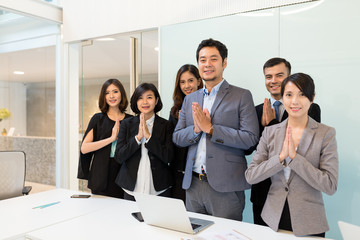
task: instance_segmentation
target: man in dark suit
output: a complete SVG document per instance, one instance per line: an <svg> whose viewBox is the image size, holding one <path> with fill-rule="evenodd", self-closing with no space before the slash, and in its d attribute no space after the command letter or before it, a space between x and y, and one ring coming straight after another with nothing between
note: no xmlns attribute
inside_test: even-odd
<svg viewBox="0 0 360 240"><path fill-rule="evenodd" d="M182 147L189 147L187 157L183 186L186 191L186 207L190 211L237 220L242 220L242 214L245 204L244 190L249 189L250 185L246 182L244 174L247 167L244 151L257 143L259 131L252 96L249 90L230 85L223 77L223 72L227 65L227 47L219 41L208 39L201 42L197 50L197 58L200 75L205 83L205 87L185 97L173 137L173 142Z"/></svg>
<svg viewBox="0 0 360 240"><path fill-rule="evenodd" d="M266 126L270 126L281 122L287 119L288 115L282 104L281 93L281 84L283 80L291 74L291 64L285 59L276 57L268 60L264 65L263 70L265 77L265 85L270 94L270 98L265 98L264 103L260 104L255 107L259 122L260 136ZM252 185L251 190L251 201L253 204L253 211L254 223L257 224L267 226L261 217L261 213L271 184L270 178L269 178L261 182ZM320 118L321 113L319 105L313 102L308 112L309 116L318 122L320 122Z"/></svg>

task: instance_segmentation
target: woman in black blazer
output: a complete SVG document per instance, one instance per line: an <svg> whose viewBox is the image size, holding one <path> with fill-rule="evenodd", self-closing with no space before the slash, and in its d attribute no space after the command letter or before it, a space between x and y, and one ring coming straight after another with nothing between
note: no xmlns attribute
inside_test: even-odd
<svg viewBox="0 0 360 240"><path fill-rule="evenodd" d="M131 98L130 104L132 111L138 116L124 120L121 125L119 132L115 156L116 161L122 165L115 182L125 191L124 198L130 200L134 200L133 193L138 192L156 195L171 197L171 188L173 181L169 165L173 158L173 147L172 138L173 128L170 122L158 116L156 113L162 109L162 102L159 94L155 86L150 83L143 83L136 88Z"/></svg>
<svg viewBox="0 0 360 240"><path fill-rule="evenodd" d="M103 85L99 97L99 108L102 113L97 113L91 118L84 136L81 148L78 171L78 178L88 180L88 187L93 194L98 194L112 197L123 198L124 191L114 182L120 169L120 166L114 159L115 148L117 144L117 136L122 120L132 116L125 113L126 109L128 105L128 101L124 87L118 79L108 79Z"/></svg>

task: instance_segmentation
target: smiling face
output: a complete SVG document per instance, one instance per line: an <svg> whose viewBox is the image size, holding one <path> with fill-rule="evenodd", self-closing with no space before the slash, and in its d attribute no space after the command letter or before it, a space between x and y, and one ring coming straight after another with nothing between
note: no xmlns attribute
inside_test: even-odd
<svg viewBox="0 0 360 240"><path fill-rule="evenodd" d="M137 101L137 106L140 112L145 114L145 118L147 119L151 117L154 113L154 110L158 100L155 96L154 92L150 90L148 90L141 95Z"/></svg>
<svg viewBox="0 0 360 240"><path fill-rule="evenodd" d="M282 97L284 106L289 115L289 117L296 118L307 118L308 114L308 111L312 102L304 94L294 83L290 82L288 82L285 86L284 93Z"/></svg>
<svg viewBox="0 0 360 240"><path fill-rule="evenodd" d="M284 79L289 76L288 70L285 64L284 63L280 63L280 64L270 67L264 69L265 80L265 84L267 89L270 93L273 98L277 100L281 100L281 84Z"/></svg>
<svg viewBox="0 0 360 240"><path fill-rule="evenodd" d="M214 82L211 84L215 85L223 80L223 72L227 65L227 60L226 58L223 60L219 52L216 47L203 47L199 52L199 60L198 58L199 72L201 77L206 83L209 82Z"/></svg>
<svg viewBox="0 0 360 240"><path fill-rule="evenodd" d="M189 95L189 94L198 90L198 87L200 84L201 79L196 79L196 77L189 71L185 71L187 72L182 73L180 77L179 85L181 90L185 95Z"/></svg>
<svg viewBox="0 0 360 240"><path fill-rule="evenodd" d="M105 95L106 102L109 106L110 107L118 107L121 101L121 93L118 87L113 84L112 84L108 86L106 90Z"/></svg>

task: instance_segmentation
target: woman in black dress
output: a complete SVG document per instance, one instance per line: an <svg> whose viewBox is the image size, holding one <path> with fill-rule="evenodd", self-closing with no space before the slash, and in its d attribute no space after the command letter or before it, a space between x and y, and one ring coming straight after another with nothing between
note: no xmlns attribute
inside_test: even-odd
<svg viewBox="0 0 360 240"><path fill-rule="evenodd" d="M78 174L78 178L88 180L88 187L93 194L98 194L112 197L123 198L123 190L115 184L115 178L121 166L114 160L114 156L120 124L122 120L131 116L125 113L128 103L126 93L124 88L118 79L109 79L103 84L99 98L99 107L102 113L97 113L91 118L82 142L80 156Z"/></svg>
<svg viewBox="0 0 360 240"><path fill-rule="evenodd" d="M179 118L179 114L181 109L184 98L191 93L197 91L198 89L203 88L203 83L199 74L199 72L196 66L189 64L185 64L179 69L177 73L174 92L173 97L174 104L172 108L170 113L169 120L173 125L174 129L175 128ZM176 147L175 150L174 160L171 166L173 173L175 177L175 184L172 193L172 197L176 198L181 199L185 202L185 190L182 189L182 183L184 175L187 153L187 148Z"/></svg>

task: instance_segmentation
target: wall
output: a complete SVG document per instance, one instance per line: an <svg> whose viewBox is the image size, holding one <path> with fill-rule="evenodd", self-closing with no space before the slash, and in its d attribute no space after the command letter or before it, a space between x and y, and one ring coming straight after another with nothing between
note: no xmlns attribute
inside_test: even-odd
<svg viewBox="0 0 360 240"><path fill-rule="evenodd" d="M134 0L130 1L124 0L105 0L101 1L95 0L63 0L63 21L64 25L63 32L65 42L70 42L94 38L104 36L147 29L156 28L160 26L220 16L266 8L273 6L279 6L301 2L305 2L310 0L225 0L199 0L195 1L189 0L185 0L175 3L173 1L163 0L148 1L146 0Z"/></svg>
<svg viewBox="0 0 360 240"><path fill-rule="evenodd" d="M265 61L272 57L279 56L284 57L290 61L293 67L293 72L304 72L309 74L313 77L316 87L316 93L315 101L321 106L322 114L322 122L335 128L337 132L337 138L339 158L339 175L338 190L336 194L332 196L324 195L325 204L330 230L326 236L335 239L342 239L336 222L340 220L360 225L360 189L357 184L360 180L360 151L358 145L360 111L356 111L360 98L358 91L360 87L360 80L358 76L358 71L360 64L360 33L356 27L360 21L360 2L353 0L338 1L334 0L326 0L315 4L322 4L302 12L309 4L280 8L282 9L261 11L250 15L237 15L168 26L160 28L160 70L161 96L165 99L171 99L172 91L166 91L174 88L175 76L179 67L186 63L196 64L195 53L197 46L203 39L212 37L225 43L229 49L228 66L224 73L227 80L232 84L246 88L252 91L255 104L261 103L269 94L265 88L262 67ZM251 203L248 201L246 206L244 220L252 223ZM162 116L167 117L172 105L172 101L164 101L164 109ZM247 191L247 200L251 192ZM247 161L252 161L250 156Z"/></svg>

